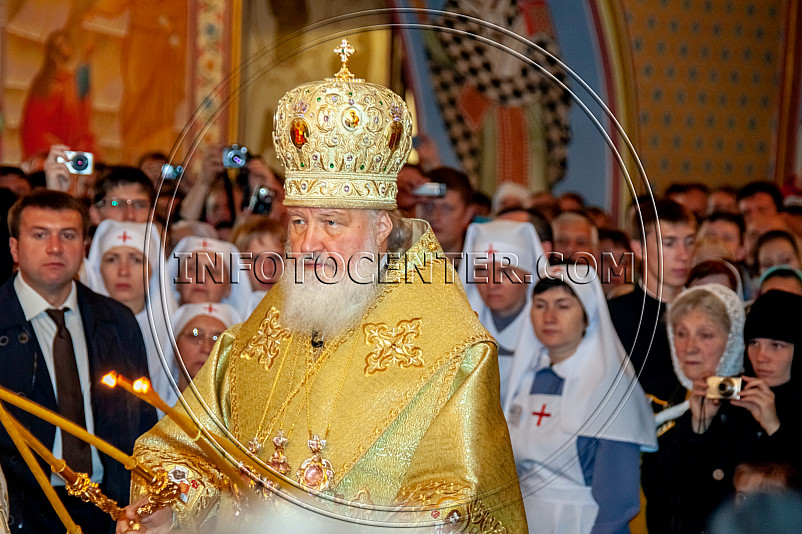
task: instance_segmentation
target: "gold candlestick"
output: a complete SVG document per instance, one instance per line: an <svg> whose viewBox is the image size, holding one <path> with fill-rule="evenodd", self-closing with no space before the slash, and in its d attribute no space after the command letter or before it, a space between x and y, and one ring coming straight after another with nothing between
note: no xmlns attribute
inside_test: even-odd
<svg viewBox="0 0 802 534"><path fill-rule="evenodd" d="M0 404L0 422L4 427L40 486L57 515L67 530L67 534L81 534L82 530L72 519L63 503L59 499L45 474L31 452L30 449L20 431L20 425L14 421L11 415L6 411L5 407Z"/></svg>
<svg viewBox="0 0 802 534"><path fill-rule="evenodd" d="M104 384L111 388L119 386L143 401L160 410L168 417L175 422L178 427L198 444L199 448L206 454L209 459L221 469L235 486L242 491L247 490L248 486L242 478L241 471L232 467L230 462L219 452L213 448L210 442L205 439L200 439L203 435L202 428L189 418L169 407L151 387L148 379L143 377L133 382L116 372L111 372L104 376L102 380ZM221 444L227 442L222 437L210 434L215 441ZM230 447L223 447L228 453Z"/></svg>

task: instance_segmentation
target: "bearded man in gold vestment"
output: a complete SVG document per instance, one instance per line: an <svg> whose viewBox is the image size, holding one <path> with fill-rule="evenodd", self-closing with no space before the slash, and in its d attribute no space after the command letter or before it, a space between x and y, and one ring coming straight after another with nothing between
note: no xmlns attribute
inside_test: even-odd
<svg viewBox="0 0 802 534"><path fill-rule="evenodd" d="M355 79L345 65L352 50L345 40L338 50L344 65L334 78L295 87L280 100L274 123L274 143L286 170L285 201L289 217L287 252L293 262L248 320L224 333L183 399L204 427L220 434L227 432L274 472L271 481L320 497L321 507L331 511L332 501L349 511L332 512L351 518L413 521L429 532L526 533L526 523L507 428L499 403L499 379L496 344L471 309L460 283L426 222L403 219L395 210L396 176L411 148L411 118L402 100L386 88ZM172 421L165 419L137 441L134 454L145 465L166 470L184 491L177 507L159 510L142 522L151 534L176 528L194 532L216 524L231 529L228 517L244 516L231 482ZM118 533L129 528L126 520L118 522ZM132 500L142 490L134 484Z"/></svg>

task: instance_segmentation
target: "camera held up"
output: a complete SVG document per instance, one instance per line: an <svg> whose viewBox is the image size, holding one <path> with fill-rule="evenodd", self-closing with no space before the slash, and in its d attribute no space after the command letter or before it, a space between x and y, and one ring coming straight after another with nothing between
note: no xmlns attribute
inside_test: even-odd
<svg viewBox="0 0 802 534"><path fill-rule="evenodd" d="M60 163L65 163L67 168L71 174L86 175L92 174L93 170L93 154L89 152L71 151L65 151L66 159L60 156L56 159Z"/></svg>
<svg viewBox="0 0 802 534"><path fill-rule="evenodd" d="M233 145L227 146L223 148L222 157L224 168L241 168L245 166L247 162L248 148L234 144Z"/></svg>
<svg viewBox="0 0 802 534"><path fill-rule="evenodd" d="M713 399L740 400L740 395L743 385L742 377L722 377L714 376L707 378L708 389L706 395L707 398Z"/></svg>

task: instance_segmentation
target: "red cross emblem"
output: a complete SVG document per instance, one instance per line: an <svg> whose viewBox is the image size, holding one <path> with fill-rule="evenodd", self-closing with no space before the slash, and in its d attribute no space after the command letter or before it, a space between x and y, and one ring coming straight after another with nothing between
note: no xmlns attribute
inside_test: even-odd
<svg viewBox="0 0 802 534"><path fill-rule="evenodd" d="M493 255L497 252L498 252L495 248L494 250L492 243L490 243L488 248L486 252L488 256L488 260L492 259Z"/></svg>
<svg viewBox="0 0 802 534"><path fill-rule="evenodd" d="M201 247L204 248L204 249L209 247L209 245L207 241L203 240L201 243Z"/></svg>
<svg viewBox="0 0 802 534"><path fill-rule="evenodd" d="M538 420L536 426L540 426L543 417L547 417L551 416L551 414L546 412L546 404L543 404L540 412L532 412L532 415L538 416Z"/></svg>
<svg viewBox="0 0 802 534"><path fill-rule="evenodd" d="M211 304L210 304L206 306L205 310L209 313L214 313L215 311L215 310Z"/></svg>
<svg viewBox="0 0 802 534"><path fill-rule="evenodd" d="M129 235L124 230L122 234L118 236L118 239L125 243L129 240L130 240L133 238Z"/></svg>

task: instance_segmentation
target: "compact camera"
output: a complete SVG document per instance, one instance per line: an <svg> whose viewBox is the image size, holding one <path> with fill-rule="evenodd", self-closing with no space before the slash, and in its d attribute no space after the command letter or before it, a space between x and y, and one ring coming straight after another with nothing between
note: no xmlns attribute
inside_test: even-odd
<svg viewBox="0 0 802 534"><path fill-rule="evenodd" d="M444 197L446 193L446 185L442 183L432 182L428 182L421 185L414 189L412 193L417 196L436 197Z"/></svg>
<svg viewBox="0 0 802 534"><path fill-rule="evenodd" d="M60 156L56 159L60 163L65 163L68 169L71 174L88 175L92 174L93 170L93 154L88 152L70 151L65 151L66 159Z"/></svg>
<svg viewBox="0 0 802 534"><path fill-rule="evenodd" d="M269 215L272 209L272 205L275 197L274 191L264 186L260 186L255 189L251 197L248 209L254 214L261 215Z"/></svg>
<svg viewBox="0 0 802 534"><path fill-rule="evenodd" d="M223 164L225 168L241 168L245 166L247 162L248 148L234 144L229 146L224 147L222 155Z"/></svg>
<svg viewBox="0 0 802 534"><path fill-rule="evenodd" d="M708 389L706 395L707 398L714 399L719 399L736 400L740 399L740 393L742 389L743 383L742 377L722 377L714 376L707 378Z"/></svg>
<svg viewBox="0 0 802 534"><path fill-rule="evenodd" d="M161 166L161 177L165 180L174 180L178 178L182 175L183 171L183 167L179 165L180 166L174 166L170 164L166 163Z"/></svg>

